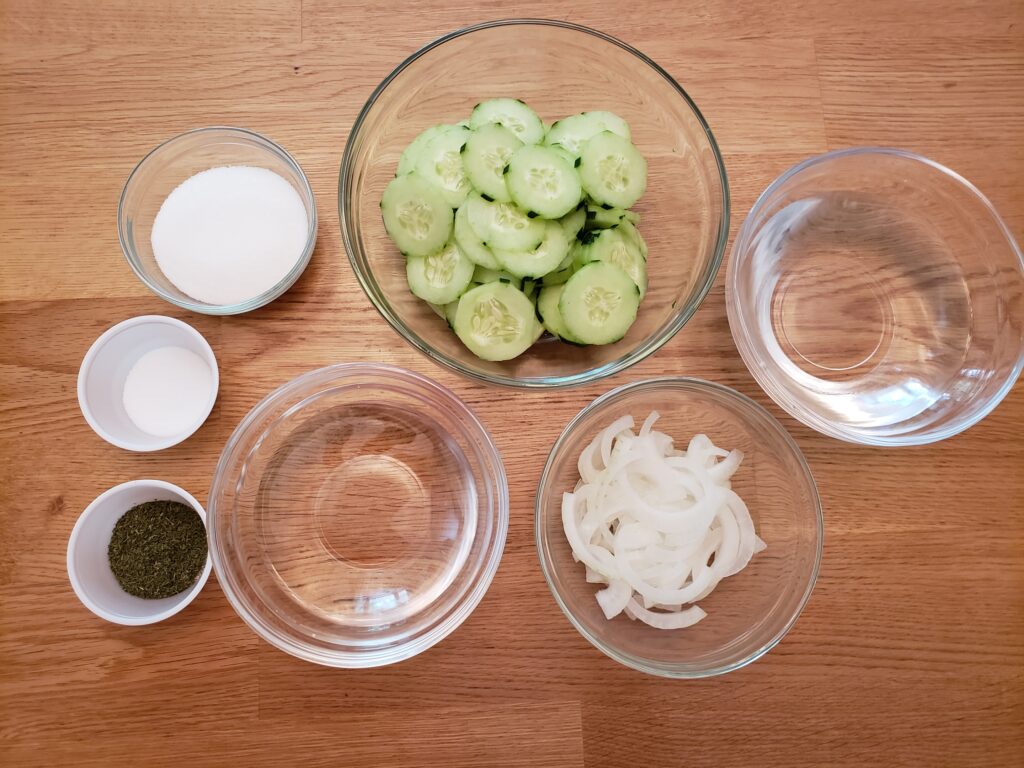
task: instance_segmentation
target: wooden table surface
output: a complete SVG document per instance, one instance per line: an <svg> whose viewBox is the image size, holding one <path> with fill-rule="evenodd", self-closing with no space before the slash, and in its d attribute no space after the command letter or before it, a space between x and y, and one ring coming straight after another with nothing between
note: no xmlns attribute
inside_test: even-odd
<svg viewBox="0 0 1024 768"><path fill-rule="evenodd" d="M696 318L657 355L609 381L544 395L516 394L514 415L495 391L443 371L402 342L364 298L344 257L334 199L339 161L349 127L373 87L406 55L447 30L495 16L544 16L568 19L615 34L658 60L700 104L722 146L733 192L733 233L760 190L793 162L828 149L863 144L895 145L921 152L963 173L990 197L1018 238L1024 236L1024 1L961 3L938 0L633 2L516 3L418 2L410 12L346 0L103 1L1 0L0 13L0 764L9 765L589 766L1009 766L1024 756L1024 391L1020 385L983 424L942 444L891 452L825 439L786 416L756 386L734 350L724 313L723 273ZM425 654L393 667L368 671L336 671L299 662L259 641L232 611L214 578L187 612L155 628L119 628L91 616L72 594L65 570L66 541L79 512L102 490L128 479L159 476L205 497L219 451L234 425L261 396L290 378L330 362L388 361L434 377L471 404L491 430L504 456L511 481L511 527L501 567L483 603L457 632ZM719 679L673 683L628 670L600 654L572 629L553 601L540 573L533 541L533 492L548 448L566 421L591 399L614 386L663 373L697 375L735 387L767 406L795 436L819 481L826 517L824 560L816 590L799 622L779 646L756 664ZM165 137L206 124L237 124L270 135L289 149L309 174L322 215L316 255L297 286L273 305L248 315L221 319L182 313L150 294L131 273L119 251L114 216L123 180L141 155ZM99 332L121 319L150 312L181 316L207 336L221 361L221 395L210 421L187 443L154 455L132 455L102 442L87 426L76 405L76 373L83 354Z"/></svg>

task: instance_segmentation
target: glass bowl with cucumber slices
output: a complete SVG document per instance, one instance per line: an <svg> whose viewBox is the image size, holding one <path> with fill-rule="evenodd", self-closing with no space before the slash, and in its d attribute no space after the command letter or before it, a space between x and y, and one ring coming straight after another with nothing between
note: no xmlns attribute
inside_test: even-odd
<svg viewBox="0 0 1024 768"><path fill-rule="evenodd" d="M358 117L345 150L339 181L339 212L346 249L359 282L380 313L409 343L436 361L474 379L502 385L537 388L582 384L622 370L657 350L678 332L698 308L716 277L727 241L729 204L725 170L715 139L695 104L669 74L637 50L600 32L559 21L503 20L455 31L411 55L376 89Z"/></svg>

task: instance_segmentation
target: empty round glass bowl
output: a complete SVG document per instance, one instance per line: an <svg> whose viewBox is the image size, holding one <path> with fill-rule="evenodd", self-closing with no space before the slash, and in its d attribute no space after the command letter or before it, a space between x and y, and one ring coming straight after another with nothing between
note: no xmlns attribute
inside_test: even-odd
<svg viewBox="0 0 1024 768"><path fill-rule="evenodd" d="M247 624L267 642L297 657L328 666L355 668L379 666L407 659L440 641L464 621L483 597L498 566L508 526L508 490L501 458L481 424L462 402L439 385L403 369L374 364L343 364L316 370L287 383L264 399L245 417L226 445L215 473L208 503L210 547L216 574L231 604Z"/></svg>
<svg viewBox="0 0 1024 768"><path fill-rule="evenodd" d="M301 276L313 254L317 232L317 216L315 200L306 176L294 159L281 146L258 134L241 128L223 127L208 127L192 130L165 141L144 157L130 174L123 190L118 207L118 229L121 248L134 273L156 294L170 303L188 310L211 315L231 315L251 311L267 304L286 292ZM298 193L305 207L308 226L305 246L294 266L276 285L250 300L232 304L212 304L197 300L178 289L162 272L154 256L151 240L153 224L163 202L172 191L195 174L218 166L248 166L268 169L285 179Z"/></svg>
<svg viewBox="0 0 1024 768"><path fill-rule="evenodd" d="M747 366L764 390L795 418L829 436L871 445L913 445L942 440L970 427L989 413L1008 393L1024 365L1024 263L1020 249L988 200L964 178L928 159L900 150L861 148L829 153L803 162L782 175L759 197L737 236L727 275L727 306L732 335Z"/></svg>
<svg viewBox="0 0 1024 768"><path fill-rule="evenodd" d="M599 397L571 421L553 446L542 474L536 498L536 540L541 567L556 600L572 624L590 642L613 659L647 673L674 678L699 678L730 672L755 660L775 646L792 626L810 596L818 572L822 543L822 514L815 484L800 450L779 423L753 401L730 388L691 378L662 378L623 386ZM730 483L749 508L756 530L767 546L739 573L725 579L698 605L708 613L702 621L686 629L658 630L622 614L607 621L594 595L601 586L586 582L584 565L575 562L563 528L561 514L562 494L573 490L579 478L578 458L597 433L625 414L632 415L637 429L653 410L661 415L654 428L674 437L677 447L685 447L694 434L705 433L720 449L740 449L745 457Z"/></svg>
<svg viewBox="0 0 1024 768"><path fill-rule="evenodd" d="M728 233L728 194L724 166L711 131L693 102L668 74L640 52L599 32L560 21L506 20L478 25L451 33L413 54L377 87L357 119L346 146L339 181L339 211L345 245L357 278L380 313L409 343L433 359L469 377L497 384L525 387L546 387L584 383L620 371L659 349L693 316L714 280L723 256ZM629 122L635 144L648 160L648 189L636 207L642 218L639 228L649 245L649 288L635 323L622 341L604 346L576 347L546 337L516 360L489 363L474 356L431 308L409 291L404 258L387 236L378 207L385 187L394 176L401 151L426 127L465 119L479 101L496 97L524 99L547 122L586 110L612 110Z"/></svg>

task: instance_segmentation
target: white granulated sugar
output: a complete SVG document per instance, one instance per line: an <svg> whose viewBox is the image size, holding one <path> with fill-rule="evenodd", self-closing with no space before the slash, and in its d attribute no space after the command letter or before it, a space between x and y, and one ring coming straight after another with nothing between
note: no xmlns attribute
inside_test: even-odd
<svg viewBox="0 0 1024 768"><path fill-rule="evenodd" d="M219 305L240 303L254 298L272 288L286 276L302 255L307 239L308 217L301 197L286 179L268 169L245 166L214 167L190 177L170 193L161 206L153 224L151 239L154 256L161 271L179 290L198 301Z"/></svg>
<svg viewBox="0 0 1024 768"><path fill-rule="evenodd" d="M142 355L129 371L123 388L123 405L130 420L142 431L157 437L172 437L192 430L205 415L213 388L213 374L207 362L195 352L183 347L169 346L154 349Z"/></svg>

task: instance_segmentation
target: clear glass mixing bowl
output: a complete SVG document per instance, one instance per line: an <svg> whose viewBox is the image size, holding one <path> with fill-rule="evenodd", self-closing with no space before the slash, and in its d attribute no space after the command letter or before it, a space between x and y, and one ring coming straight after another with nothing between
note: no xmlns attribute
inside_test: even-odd
<svg viewBox="0 0 1024 768"><path fill-rule="evenodd" d="M440 38L401 63L375 90L355 122L344 153L339 180L339 212L345 245L355 274L374 305L401 336L432 359L470 377L495 384L535 388L579 384L613 374L652 354L680 330L698 308L716 277L728 236L728 192L724 165L710 129L694 103L671 76L638 50L599 32L561 21L503 20L462 29ZM415 136L431 125L464 119L478 102L491 97L522 98L548 121L586 110L611 110L626 119L650 169L646 194L636 207L642 217L640 229L649 245L649 289L633 326L623 340L607 346L575 347L547 337L518 358L505 362L487 362L474 357L430 307L409 292L404 259L385 233L379 206L383 190L393 177L400 154Z"/></svg>
<svg viewBox="0 0 1024 768"><path fill-rule="evenodd" d="M536 500L535 538L542 569L555 599L575 628L590 642L613 659L644 672L672 678L700 678L729 672L752 662L774 647L793 625L808 600L816 579L822 551L823 518L815 483L799 448L778 422L754 401L727 387L691 378L662 378L626 385L597 398L569 423L552 448L540 480ZM601 430L623 415L630 414L638 427L653 410L661 414L655 428L675 438L676 445L685 447L691 437L704 432L719 448L741 450L745 458L730 483L749 508L756 530L768 546L739 573L723 580L700 605L709 614L698 624L679 630L658 630L622 615L607 621L596 600L597 585L586 582L584 565L575 562L561 523L561 494L572 490L579 479L578 460L581 452Z"/></svg>
<svg viewBox="0 0 1024 768"><path fill-rule="evenodd" d="M271 644L302 659L330 666L355 668L379 666L409 658L439 642L465 620L484 595L497 568L508 526L508 488L500 456L480 422L460 400L439 385L403 369L375 364L342 364L307 373L271 393L244 418L224 449L214 477L208 504L210 549L218 579L234 609L253 630Z"/></svg>
<svg viewBox="0 0 1024 768"><path fill-rule="evenodd" d="M914 445L945 439L973 425L990 412L1010 390L1024 366L1024 259L1014 239L988 200L969 182L941 165L911 153L890 149L860 148L829 153L800 163L775 181L758 199L736 238L727 276L727 309L733 336L747 367L767 393L794 417L824 434L852 442L877 445Z"/></svg>

